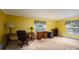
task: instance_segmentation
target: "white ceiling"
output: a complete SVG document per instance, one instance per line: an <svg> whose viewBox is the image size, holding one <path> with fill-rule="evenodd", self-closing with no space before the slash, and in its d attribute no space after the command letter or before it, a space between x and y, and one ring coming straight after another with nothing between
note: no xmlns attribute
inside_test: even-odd
<svg viewBox="0 0 79 59"><path fill-rule="evenodd" d="M62 19L72 17L79 16L79 10L77 9L6 9L2 10L7 14L9 15L13 15L20 16L29 17L36 18L36 17L40 18L44 18L54 20Z"/></svg>

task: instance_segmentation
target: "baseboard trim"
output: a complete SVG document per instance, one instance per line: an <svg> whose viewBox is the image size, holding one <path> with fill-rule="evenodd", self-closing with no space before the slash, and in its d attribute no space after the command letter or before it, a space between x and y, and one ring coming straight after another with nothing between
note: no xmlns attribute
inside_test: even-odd
<svg viewBox="0 0 79 59"><path fill-rule="evenodd" d="M79 39L71 37L65 36L60 36L63 37L68 38L76 40L79 40Z"/></svg>

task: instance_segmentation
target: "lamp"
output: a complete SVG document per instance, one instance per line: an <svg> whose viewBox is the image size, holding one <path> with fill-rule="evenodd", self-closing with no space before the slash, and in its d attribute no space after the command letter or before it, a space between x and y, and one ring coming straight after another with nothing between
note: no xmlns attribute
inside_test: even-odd
<svg viewBox="0 0 79 59"><path fill-rule="evenodd" d="M11 22L7 23L7 28L9 28L10 32L9 31L10 35L12 33L12 29L14 26L15 25Z"/></svg>
<svg viewBox="0 0 79 59"><path fill-rule="evenodd" d="M34 27L30 27L31 33L33 29L33 28Z"/></svg>

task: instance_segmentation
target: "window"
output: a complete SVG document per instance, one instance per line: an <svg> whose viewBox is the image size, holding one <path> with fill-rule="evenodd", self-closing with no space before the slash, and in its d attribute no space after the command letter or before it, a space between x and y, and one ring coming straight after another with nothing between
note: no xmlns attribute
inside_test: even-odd
<svg viewBox="0 0 79 59"><path fill-rule="evenodd" d="M66 21L66 25L67 31L69 34L75 34L79 35L79 20L76 20L72 21Z"/></svg>
<svg viewBox="0 0 79 59"><path fill-rule="evenodd" d="M36 32L41 32L46 31L46 22L42 21L35 21L34 25L35 31Z"/></svg>

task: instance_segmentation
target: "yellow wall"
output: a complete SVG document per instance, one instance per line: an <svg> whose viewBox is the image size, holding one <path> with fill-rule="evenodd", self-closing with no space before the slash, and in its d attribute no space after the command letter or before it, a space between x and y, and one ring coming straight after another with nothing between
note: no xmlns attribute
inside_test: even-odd
<svg viewBox="0 0 79 59"><path fill-rule="evenodd" d="M30 18L17 16L8 15L7 18L6 23L11 22L13 23L15 27L13 28L12 32L14 32L14 33L18 30L26 30L27 32L31 30L29 29L32 25L34 28L34 21L38 19L39 18ZM48 20L44 19L40 19L43 21L46 21L47 25L46 26L46 31L51 31L51 28L52 30L55 26L55 21ZM9 30L5 31L8 32L9 32Z"/></svg>
<svg viewBox="0 0 79 59"><path fill-rule="evenodd" d="M73 38L77 38L78 40L79 36L79 35L75 35L71 34L73 35L67 33L66 26L65 22L68 20L70 21L75 20L79 20L79 18L77 17L75 18L70 18L62 20L56 21L56 24L58 25L56 25L59 30L59 35L64 36L72 37Z"/></svg>
<svg viewBox="0 0 79 59"><path fill-rule="evenodd" d="M59 31L59 35L62 36L66 34L66 27L65 20L58 20L60 21L56 21L56 27L57 27Z"/></svg>
<svg viewBox="0 0 79 59"><path fill-rule="evenodd" d="M7 15L7 18L6 23L11 22L13 23L15 27L13 28L12 32L14 33L18 30L22 30L20 29L24 30L28 31L27 32L31 30L29 29L32 25L34 28L34 21L38 19L39 18L35 18L21 17L19 16ZM74 38L79 38L79 36L78 35L74 35L68 34L66 30L66 26L65 22L68 20L72 20L70 21L74 20L79 19L78 17L74 17L76 18L63 19L65 20L52 21L47 19L41 19L41 21L46 21L47 25L46 26L46 31L52 31L50 30L56 27L57 27L59 31L59 35L64 36L66 36ZM7 30L9 28L5 29L8 31L5 32L9 32L9 30Z"/></svg>
<svg viewBox="0 0 79 59"><path fill-rule="evenodd" d="M1 44L3 34L10 32L9 31L9 29L4 27L5 24L11 22L13 23L15 27L13 28L12 32L14 33L18 30L26 30L27 32L31 30L29 29L32 25L34 28L34 21L38 19L39 18L32 18L24 17L16 16L8 15L4 14L0 9L0 42ZM65 21L68 20L72 20L70 21L74 20L79 19L78 17L74 17L76 18L63 19L65 20L52 21L47 19L41 19L41 21L46 21L47 25L46 26L46 31L52 31L50 30L56 27L57 27L59 31L59 35L63 36L67 36L75 38L79 38L79 36L77 35L71 35L66 32L66 26Z"/></svg>
<svg viewBox="0 0 79 59"><path fill-rule="evenodd" d="M0 42L1 44L3 34L4 34L5 29L4 28L5 18L6 20L6 16L0 9Z"/></svg>

